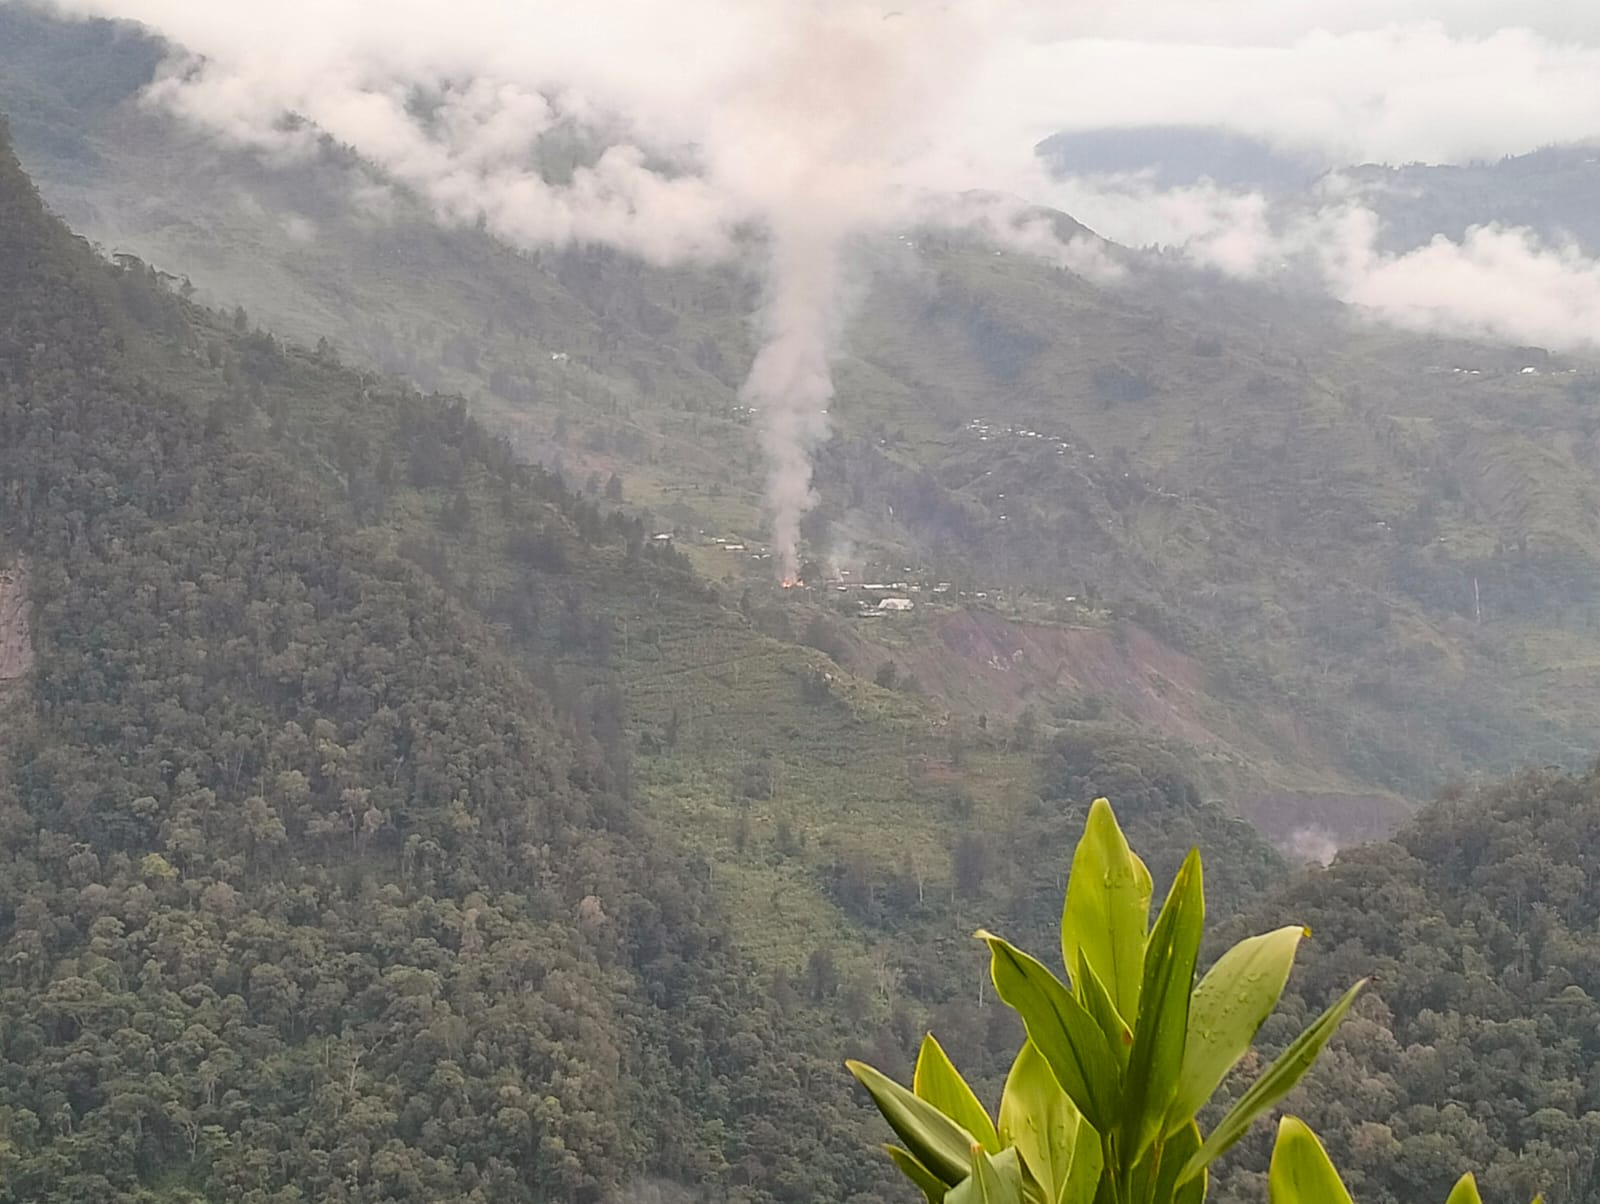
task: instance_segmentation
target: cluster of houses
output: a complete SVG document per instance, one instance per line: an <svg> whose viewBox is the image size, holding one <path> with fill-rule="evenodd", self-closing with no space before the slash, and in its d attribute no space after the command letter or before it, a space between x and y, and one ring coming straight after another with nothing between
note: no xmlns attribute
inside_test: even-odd
<svg viewBox="0 0 1600 1204"><path fill-rule="evenodd" d="M909 595L926 593L936 595L944 595L951 592L951 582L941 582L927 587L904 580L889 582L858 582L851 580L852 575L849 570L840 570L838 575L825 583L825 587L832 591L845 594L858 593L861 597L858 613L860 617L878 617L909 612L915 608L917 600Z"/></svg>
<svg viewBox="0 0 1600 1204"><path fill-rule="evenodd" d="M1041 440L1055 445L1058 455L1063 455L1074 446L1071 442L1062 438L1028 428L1014 425L996 426L979 417L965 423L964 431L976 436L979 441L985 442L1004 437Z"/></svg>
<svg viewBox="0 0 1600 1204"><path fill-rule="evenodd" d="M948 596L952 599L987 601L992 597L990 591L956 591L950 581L916 582L909 575L918 571L911 566L903 566L906 577L889 580L859 581L851 570L841 569L826 580L795 583L810 589L855 596L858 600L857 616L875 618L909 613L930 596ZM750 543L737 536L708 536L703 529L696 533L720 551L760 562L771 562L772 554L769 547ZM651 542L665 547L675 542L675 533L668 531L651 535Z"/></svg>

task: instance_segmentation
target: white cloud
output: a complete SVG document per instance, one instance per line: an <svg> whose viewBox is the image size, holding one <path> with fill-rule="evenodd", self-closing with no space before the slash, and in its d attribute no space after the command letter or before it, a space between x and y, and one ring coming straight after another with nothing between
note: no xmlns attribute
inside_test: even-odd
<svg viewBox="0 0 1600 1204"><path fill-rule="evenodd" d="M1262 194L1231 192L1206 182L1183 188L1158 190L1143 175L1102 177L1071 177L1040 186L1047 190L1051 204L1071 214L1103 236L1128 247L1180 248L1192 261L1239 278L1253 278L1268 272L1281 258L1283 249L1273 229L1270 202Z"/></svg>
<svg viewBox="0 0 1600 1204"><path fill-rule="evenodd" d="M285 216L282 220L281 225L287 237L293 242L301 244L309 244L315 241L317 234L317 226L313 221L301 215L292 214Z"/></svg>
<svg viewBox="0 0 1600 1204"><path fill-rule="evenodd" d="M1314 29L1285 44L1213 44L1098 38L1013 46L1008 54L991 60L989 76L975 94L989 109L983 119L998 126L1009 120L1042 135L1054 130L1163 124L1220 125L1249 133L1287 149L1311 151L1328 162L1456 162L1522 152L1544 143L1581 140L1600 134L1600 48L1552 40L1525 29L1505 29L1482 35L1458 35L1432 22L1335 33Z"/></svg>
<svg viewBox="0 0 1600 1204"><path fill-rule="evenodd" d="M378 19L360 0L248 0L212 6L190 0L64 0L70 10L140 19L206 58L205 66L161 86L164 103L236 139L281 148L298 140L278 119L297 111L406 178L504 188L541 217L523 219L523 234L614 238L667 221L684 225L680 254L714 252L718 235L793 182L787 170L796 136L838 168L869 160L911 187L1022 191L1034 142L1058 129L1176 123L1226 125L1332 161L1460 161L1600 135L1600 8L1554 0L1207 0L1088 0L1063 7L1037 0L954 0L936 7L861 0L597 0L527 4L512 0L395 0ZM694 166L693 178L662 179L653 162L622 158L583 182L582 195L542 194L522 169L535 139L571 121L609 130L616 141ZM423 129L411 107L419 91L445 91L444 109ZM585 204L599 202L603 212L590 231ZM673 251L646 237L650 254Z"/></svg>
<svg viewBox="0 0 1600 1204"><path fill-rule="evenodd" d="M1159 194L1135 181L1051 182L1031 153L1036 140L1058 129L1182 123L1223 125L1335 161L1463 161L1600 135L1600 6L1543 0L1091 0L1063 7L1038 0L950 0L938 6L851 0L593 0L392 1L377 18L365 0L245 0L220 6L187 0L66 0L70 10L141 19L204 58L177 65L152 91L154 101L229 138L281 155L305 150L312 128L283 120L291 112L352 147L425 197L446 221L479 221L520 246L601 241L662 261L729 255L751 228L808 243L912 217L931 195L1006 194L1059 206L1120 241L1180 243L1194 259L1241 277L1259 276L1310 256L1338 295L1407 324L1453 320L1484 333L1554 329L1565 342L1584 337L1592 265L1574 252L1496 228L1387 259L1360 242L1360 205L1345 197L1291 227L1260 198L1203 186ZM1062 245L1044 223L1001 214L988 201L980 211L947 202L945 211L1003 241L1106 278L1111 272L1084 241ZM537 146L571 140L575 129L610 146L555 185L532 162ZM1523 318L1466 312L1517 295ZM368 181L352 191L382 199Z"/></svg>
<svg viewBox="0 0 1600 1204"><path fill-rule="evenodd" d="M1511 28L1526 28L1557 42L1600 44L1600 10L1568 0L1208 0L1203 5L1186 0L1081 0L1077 4L1055 7L1037 21L1033 30L1055 36L1098 36L1209 45L1287 45L1317 30L1340 34L1399 24L1435 23L1455 36L1480 36Z"/></svg>
<svg viewBox="0 0 1600 1204"><path fill-rule="evenodd" d="M1107 237L1130 246L1175 250L1196 264L1245 281L1311 273L1334 297L1392 325L1413 330L1536 345L1565 351L1600 349L1600 262L1570 244L1550 244L1528 229L1486 224L1469 228L1460 242L1438 235L1424 245L1398 254L1380 251L1381 218L1335 176L1323 193L1324 204L1310 210L1271 202L1262 194L1229 192L1208 183L1173 190L1154 189L1144 176L1060 180L1054 200Z"/></svg>
<svg viewBox="0 0 1600 1204"><path fill-rule="evenodd" d="M1459 244L1438 236L1425 246L1397 256L1373 255L1370 242L1356 244L1348 260L1329 263L1330 278L1342 298L1404 328L1539 345L1560 350L1600 349L1600 263L1571 247L1543 245L1531 231L1490 225L1472 228Z"/></svg>
<svg viewBox="0 0 1600 1204"><path fill-rule="evenodd" d="M914 205L914 218L922 224L969 229L997 247L1040 259L1101 284L1113 284L1126 277L1126 270L1101 238L1078 230L1063 231L1056 212L1026 202L1014 195L989 192L970 191L956 194L928 193Z"/></svg>

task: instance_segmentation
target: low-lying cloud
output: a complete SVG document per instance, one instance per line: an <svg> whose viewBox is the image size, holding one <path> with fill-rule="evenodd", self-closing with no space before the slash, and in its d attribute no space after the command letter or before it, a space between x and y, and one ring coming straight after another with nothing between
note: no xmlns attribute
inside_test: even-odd
<svg viewBox="0 0 1600 1204"><path fill-rule="evenodd" d="M1125 182L1060 183L1044 172L1033 147L1057 130L1159 124L1224 125L1323 163L1473 160L1600 134L1600 14L1559 0L1117 0L1055 5L1036 0L671 0L455 0L394 0L377 10L363 0L250 0L208 5L188 0L61 0L67 13L138 19L182 47L149 92L149 102L267 158L313 154L324 137L355 149L379 177L352 180L352 196L369 214L383 211L386 178L413 190L444 222L479 223L521 248L603 243L663 264L738 258L765 264L764 339L744 391L763 410L778 563L793 572L799 519L811 503L810 451L825 434L836 338L846 316L853 239L918 220L949 220L1103 282L1123 271L1094 239L1061 233L1029 206L1051 202L1122 242L1178 244L1196 261L1245 278L1308 263L1338 296L1399 324L1561 344L1591 341L1596 271L1591 260L1518 231L1488 227L1400 255L1379 254L1360 202L1336 198L1316 213L1284 216L1262 197L1201 187L1162 194Z"/></svg>
<svg viewBox="0 0 1600 1204"><path fill-rule="evenodd" d="M664 262L728 255L740 230L826 175L830 189L895 222L918 195L981 189L1046 200L1032 147L1057 130L1164 124L1225 126L1336 165L1353 162L1459 162L1600 136L1600 11L1558 0L1217 0L1089 0L1064 7L1035 0L957 0L899 5L890 0L596 0L527 4L512 0L396 0L377 14L360 0L244 0L220 6L179 0L62 0L65 11L139 19L199 57L175 60L152 99L220 135L274 154L293 154L325 131L418 191L446 218L479 221L524 245L600 241ZM576 145L587 151L553 174L548 165Z"/></svg>
<svg viewBox="0 0 1600 1204"><path fill-rule="evenodd" d="M1600 349L1600 262L1569 242L1552 242L1531 229L1488 223L1472 226L1457 241L1441 235L1403 252L1381 250L1383 219L1359 191L1348 193L1340 177L1329 177L1318 204L1270 198L1258 192L1230 192L1208 183L1160 190L1140 176L1063 179L1055 184L1054 202L1078 215L1106 237L1132 247L1159 249L1238 280L1314 280L1335 297L1374 318L1408 330L1533 345L1568 351Z"/></svg>

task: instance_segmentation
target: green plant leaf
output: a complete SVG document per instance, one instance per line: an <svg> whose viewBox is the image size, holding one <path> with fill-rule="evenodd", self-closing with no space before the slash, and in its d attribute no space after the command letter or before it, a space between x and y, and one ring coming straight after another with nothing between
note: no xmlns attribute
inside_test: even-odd
<svg viewBox="0 0 1600 1204"><path fill-rule="evenodd" d="M1124 1156L1137 1161L1164 1128L1167 1110L1176 1092L1184 1057L1191 995L1204 921L1203 876L1199 852L1192 849L1177 873L1152 931L1144 955L1144 978L1132 1049L1129 1057L1123 1107Z"/></svg>
<svg viewBox="0 0 1600 1204"><path fill-rule="evenodd" d="M991 949L991 973L999 997L1017 1011L1034 1045L1045 1059L1061 1087L1097 1132L1108 1132L1117 1115L1122 1085L1122 1067L1098 1024L1071 992L1042 964L995 935L982 931L976 934Z"/></svg>
<svg viewBox="0 0 1600 1204"><path fill-rule="evenodd" d="M1047 1200L1057 1200L1063 1191L1076 1157L1088 1146L1098 1147L1098 1135L1088 1130L1086 1141L1079 1142L1079 1128L1087 1129L1078 1110L1060 1086L1047 1063L1030 1040L1025 1040L1009 1073L1002 1094L999 1115L999 1136L1003 1145L1017 1148L1025 1165L1044 1190Z"/></svg>
<svg viewBox="0 0 1600 1204"><path fill-rule="evenodd" d="M1447 1198L1446 1204L1482 1204L1481 1197L1476 1184L1475 1177L1471 1172L1467 1172L1458 1179Z"/></svg>
<svg viewBox="0 0 1600 1204"><path fill-rule="evenodd" d="M1287 1094L1306 1072L1369 980L1363 978L1307 1027L1236 1103L1218 1124L1180 1174L1180 1183L1186 1182L1240 1139L1254 1120Z"/></svg>
<svg viewBox="0 0 1600 1204"><path fill-rule="evenodd" d="M1067 1179L1057 1195L1056 1204L1095 1204L1102 1186L1103 1154L1099 1135L1085 1121L1080 1124L1079 1133Z"/></svg>
<svg viewBox="0 0 1600 1204"><path fill-rule="evenodd" d="M968 1084L955 1068L931 1032L924 1038L914 1072L913 1089L915 1095L931 1104L969 1132L993 1155L1002 1149L994 1123Z"/></svg>
<svg viewBox="0 0 1600 1204"><path fill-rule="evenodd" d="M1184 1057L1176 1094L1168 1113L1167 1129L1173 1129L1194 1117L1248 1049L1263 1022L1277 1004L1293 964L1299 942L1308 932L1300 926L1289 926L1240 941L1218 959L1195 988L1190 1006Z"/></svg>
<svg viewBox="0 0 1600 1204"><path fill-rule="evenodd" d="M1021 1164L1014 1149L1008 1149L992 1157L975 1143L971 1152L970 1173L960 1185L950 1191L946 1197L947 1204L1024 1204L1024 1184Z"/></svg>
<svg viewBox="0 0 1600 1204"><path fill-rule="evenodd" d="M970 1172L971 1148L976 1142L972 1135L932 1105L875 1069L851 1059L845 1065L867 1090L891 1127L917 1162L949 1187L959 1183Z"/></svg>
<svg viewBox="0 0 1600 1204"><path fill-rule="evenodd" d="M1201 1144L1198 1125L1193 1122L1157 1140L1144 1153L1134 1169L1128 1199L1138 1201L1154 1201L1160 1204L1201 1204L1205 1196L1206 1174L1199 1175L1179 1187L1177 1181L1179 1172Z"/></svg>
<svg viewBox="0 0 1600 1204"><path fill-rule="evenodd" d="M1269 1167L1268 1182L1268 1204L1354 1204L1316 1135L1296 1117L1284 1115L1280 1123Z"/></svg>
<svg viewBox="0 0 1600 1204"><path fill-rule="evenodd" d="M1118 1056L1120 1064L1126 1066L1133 1042L1133 1030L1118 1012L1105 986L1080 950L1074 981L1078 997L1105 1034L1108 1044Z"/></svg>
<svg viewBox="0 0 1600 1204"><path fill-rule="evenodd" d="M1136 1017L1143 974L1143 952L1149 921L1153 884L1147 867L1131 851L1106 798L1096 798L1091 805L1083 833L1074 854L1063 911L1061 936L1064 968L1071 972L1081 951L1106 986L1120 1014L1126 1018Z"/></svg>
<svg viewBox="0 0 1600 1204"><path fill-rule="evenodd" d="M929 1204L942 1204L949 1188L905 1150L891 1145L884 1145L884 1149L894 1163L923 1193Z"/></svg>
<svg viewBox="0 0 1600 1204"><path fill-rule="evenodd" d="M1169 1136L1164 1156L1158 1190L1166 1194L1158 1195L1157 1200L1171 1200L1172 1204L1204 1204L1207 1193L1209 1172L1204 1170L1197 1176L1180 1183L1178 1176L1202 1143L1198 1124L1192 1121Z"/></svg>

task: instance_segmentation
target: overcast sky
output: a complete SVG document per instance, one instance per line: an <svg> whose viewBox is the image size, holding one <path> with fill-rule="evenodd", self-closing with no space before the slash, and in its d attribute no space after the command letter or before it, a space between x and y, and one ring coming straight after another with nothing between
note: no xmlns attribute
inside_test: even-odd
<svg viewBox="0 0 1600 1204"><path fill-rule="evenodd" d="M974 31L952 84L946 149L1001 167L1052 129L1155 122L1217 122L1340 159L1448 161L1498 155L1600 133L1600 4L1568 0L1082 0L1036 4L1017 0L881 0L542 0L465 0L448 4L399 0L380 9L356 0L230 0L66 0L71 10L137 18L254 82L302 86L331 69L402 76L468 70L535 88L559 83L655 132L693 137L706 104L728 96L740 72L793 49L787 44L817 10L876 12L907 31L907 53L921 52L916 28L941 23Z"/></svg>

